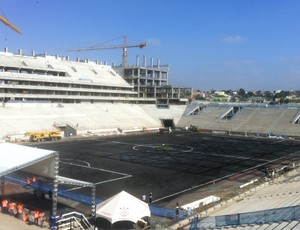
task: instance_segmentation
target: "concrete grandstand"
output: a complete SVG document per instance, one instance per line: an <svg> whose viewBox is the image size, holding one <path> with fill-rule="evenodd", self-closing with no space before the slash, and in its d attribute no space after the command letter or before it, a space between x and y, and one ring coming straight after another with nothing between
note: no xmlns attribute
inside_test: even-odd
<svg viewBox="0 0 300 230"><path fill-rule="evenodd" d="M63 130L67 125L77 130L77 135L109 133L117 133L129 131L139 131L157 129L163 125L162 120L170 120L176 125L185 109L184 106L171 105L166 109L161 109L154 105L143 105L119 103L102 103L93 105L85 104L63 104L59 105L51 104L17 104L13 107L8 108L3 106L0 110L0 117L5 121L0 124L0 134L1 138L10 137L14 140L22 138L26 132L33 131L43 131L56 129Z"/></svg>
<svg viewBox="0 0 300 230"><path fill-rule="evenodd" d="M299 113L300 107L292 106L276 106L260 105L238 104L200 104L196 103L186 110L184 117L183 115L177 125L183 127L193 125L198 127L199 129L217 131L222 131L231 134L240 133L256 135L271 136L299 136L299 124L296 122L299 117ZM237 112L231 112L235 110Z"/></svg>
<svg viewBox="0 0 300 230"><path fill-rule="evenodd" d="M55 129L63 131L67 125L77 130L77 134L100 133L106 132L119 133L127 130L132 131L152 130L164 126L170 126L173 128L184 128L192 125L197 127L199 131L204 131L243 135L250 135L279 138L286 137L290 137L297 138L300 134L299 125L297 121L300 109L297 107L266 107L242 105L237 113L228 115L237 106L229 105L204 105L198 113L194 112L195 107L183 105L169 105L161 107L157 105L117 103L73 104L65 103L59 104L53 103L49 104L45 103L4 103L0 110L0 116L5 122L0 123L0 136L3 138L7 136L14 138L21 138L25 132L50 130ZM166 124L164 121L170 121Z"/></svg>

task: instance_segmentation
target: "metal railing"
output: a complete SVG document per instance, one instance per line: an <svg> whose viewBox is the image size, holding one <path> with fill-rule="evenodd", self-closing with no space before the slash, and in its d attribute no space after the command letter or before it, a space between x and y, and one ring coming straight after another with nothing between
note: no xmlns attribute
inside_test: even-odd
<svg viewBox="0 0 300 230"><path fill-rule="evenodd" d="M215 217L216 227L235 225L250 224L260 224L285 221L299 220L300 218L300 206L291 206L293 207L288 207L272 209L253 212L234 214L230 215L218 216Z"/></svg>
<svg viewBox="0 0 300 230"><path fill-rule="evenodd" d="M94 226L90 224L90 223L84 215L80 213L76 212L69 212L71 213L64 214L58 217L57 216L56 226L57 224L57 229L65 230L72 229L86 230L90 230L94 229Z"/></svg>

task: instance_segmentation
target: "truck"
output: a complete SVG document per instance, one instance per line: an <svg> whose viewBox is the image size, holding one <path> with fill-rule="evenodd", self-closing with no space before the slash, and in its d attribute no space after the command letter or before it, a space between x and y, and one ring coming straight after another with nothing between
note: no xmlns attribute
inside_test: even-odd
<svg viewBox="0 0 300 230"><path fill-rule="evenodd" d="M29 132L25 133L25 136L29 137L29 141L33 142L48 141L54 141L62 139L61 132L57 131L42 131L40 132Z"/></svg>

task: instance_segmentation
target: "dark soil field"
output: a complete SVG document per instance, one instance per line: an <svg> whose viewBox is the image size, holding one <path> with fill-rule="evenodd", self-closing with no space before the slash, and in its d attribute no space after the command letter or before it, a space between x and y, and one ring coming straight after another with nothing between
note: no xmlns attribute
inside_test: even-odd
<svg viewBox="0 0 300 230"><path fill-rule="evenodd" d="M72 138L54 142L33 143L29 144L39 148L59 151L60 157L59 175L96 184L96 197L104 200L124 190L137 197L148 196L150 192L154 195L151 202L159 206L174 208L179 201L181 205L212 195L224 196L243 184L255 179L260 179L264 177L266 168L279 169L285 166L289 166L299 159L300 142L280 139L276 139L224 136L220 136L188 132L176 132L169 134L154 133L138 135L125 135L104 137ZM68 188L76 192L91 195L86 188Z"/></svg>

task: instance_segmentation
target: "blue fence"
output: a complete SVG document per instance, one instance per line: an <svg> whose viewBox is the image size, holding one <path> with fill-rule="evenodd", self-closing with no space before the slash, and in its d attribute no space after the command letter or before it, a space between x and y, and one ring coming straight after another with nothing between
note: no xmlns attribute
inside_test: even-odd
<svg viewBox="0 0 300 230"><path fill-rule="evenodd" d="M64 198L75 201L79 202L86 205L91 205L92 203L92 197L86 195L73 192L62 189L58 189L58 195ZM175 209L166 208L160 207L153 205L149 205L151 213L151 214L155 216L166 217L170 219L174 219L177 218ZM46 183L40 183L36 182L38 183L31 184L31 188L36 189L38 192L48 194L49 190L53 190L52 186ZM19 184L25 188L26 184L24 178L19 177L15 175L11 175L9 176L5 176L6 180L8 180L14 183ZM180 210L178 219L183 219L187 217L187 212L184 210ZM97 199L96 197L96 204L100 204L103 200L101 199Z"/></svg>
<svg viewBox="0 0 300 230"><path fill-rule="evenodd" d="M189 230L198 230L198 224L200 223L200 219L197 217L195 218L193 218L191 222Z"/></svg>
<svg viewBox="0 0 300 230"><path fill-rule="evenodd" d="M228 215L220 216L216 216L215 218L217 228L218 227L232 225L253 224L260 224L277 222L286 221L290 221L300 219L300 206L290 206L292 207L288 207L273 209L265 210L261 211L244 213Z"/></svg>

